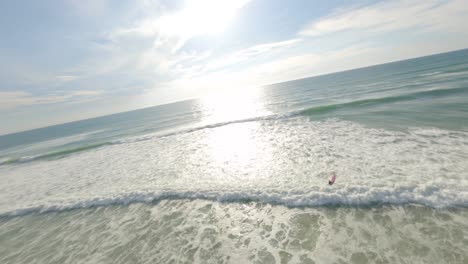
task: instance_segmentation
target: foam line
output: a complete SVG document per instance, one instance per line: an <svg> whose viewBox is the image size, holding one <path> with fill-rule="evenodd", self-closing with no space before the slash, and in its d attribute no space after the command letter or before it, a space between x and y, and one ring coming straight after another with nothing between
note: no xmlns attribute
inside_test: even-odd
<svg viewBox="0 0 468 264"><path fill-rule="evenodd" d="M243 203L252 201L289 207L310 207L333 206L372 206L416 204L436 208L468 207L468 191L453 194L444 192L435 187L431 188L411 186L402 186L394 188L375 188L371 189L360 186L346 186L342 188L324 189L307 192L273 192L251 191L172 191L168 190L156 192L134 192L114 197L101 197L89 200L71 202L53 203L46 205L32 206L0 213L0 217L20 216L35 213L59 212L68 210L93 208L102 206L119 205L126 205L134 203L153 203L164 200L178 200L182 199L193 200L198 199L229 203Z"/></svg>

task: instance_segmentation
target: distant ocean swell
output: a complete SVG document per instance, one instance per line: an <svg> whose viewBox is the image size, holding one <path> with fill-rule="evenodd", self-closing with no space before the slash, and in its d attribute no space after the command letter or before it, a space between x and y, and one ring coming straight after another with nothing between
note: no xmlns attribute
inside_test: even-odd
<svg viewBox="0 0 468 264"><path fill-rule="evenodd" d="M3 165L13 164L20 163L24 163L37 160L51 159L56 158L62 157L75 153L93 149L112 144L112 142L103 142L105 143L100 143L96 144L86 145L74 148L66 149L58 151L42 154L31 156L27 156L15 158L8 158L2 161L0 161L0 166Z"/></svg>
<svg viewBox="0 0 468 264"><path fill-rule="evenodd" d="M298 114L305 115L321 114L335 111L341 109L357 108L367 106L378 105L388 103L392 103L413 100L421 99L429 97L438 97L451 95L455 95L460 93L464 93L468 92L468 87L459 87L461 88L441 89L431 90L427 91L423 91L407 94L397 96L393 96L377 98L366 99L358 100L353 101L344 103L332 104L309 108L298 112Z"/></svg>
<svg viewBox="0 0 468 264"><path fill-rule="evenodd" d="M398 102L434 97L440 97L460 94L468 92L468 87L458 87L460 88L442 89L437 89L425 91L421 91L397 96L391 96L378 98L360 99L353 101L342 103L323 105L295 111L284 114L276 114L222 122L199 126L187 129L179 130L167 133L154 133L138 137L133 137L82 146L31 156L15 157L8 157L0 160L0 166L5 165L23 163L34 161L60 158L72 154L90 150L110 145L123 144L136 142L171 136L188 133L200 130L225 126L230 124L252 122L258 121L277 120L300 116L309 116L325 114L340 110L353 109L364 107L368 107Z"/></svg>

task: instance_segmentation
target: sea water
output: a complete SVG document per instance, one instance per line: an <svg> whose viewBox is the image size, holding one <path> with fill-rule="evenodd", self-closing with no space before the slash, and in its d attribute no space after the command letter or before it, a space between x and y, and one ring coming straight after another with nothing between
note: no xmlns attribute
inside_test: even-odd
<svg viewBox="0 0 468 264"><path fill-rule="evenodd" d="M252 89L242 88L201 98L7 135L0 136L0 263L468 263L468 50L453 52L298 80ZM328 178L334 172L337 176L336 184L328 186Z"/></svg>

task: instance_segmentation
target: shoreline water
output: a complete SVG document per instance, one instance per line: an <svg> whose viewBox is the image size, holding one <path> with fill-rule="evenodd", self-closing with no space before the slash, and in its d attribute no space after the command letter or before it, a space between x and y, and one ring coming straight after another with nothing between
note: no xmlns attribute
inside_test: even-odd
<svg viewBox="0 0 468 264"><path fill-rule="evenodd" d="M468 243L462 230L467 230L468 209L433 209L421 206L345 207L291 208L253 202L243 203L224 203L184 199L178 200L165 200L152 204L140 204L100 207L42 214L34 214L8 220L0 219L0 243L6 242L9 232L16 232L16 236L8 239L7 247L0 249L3 263L26 263L33 259L39 262L58 263L80 261L96 261L102 263L150 263L154 261L163 262L202 263L210 262L227 263L253 262L258 263L297 263L348 262L357 263L372 262L377 263L414 262L436 263L440 261L450 263L464 263L468 258L464 249ZM28 259L21 255L18 248L31 252Z"/></svg>

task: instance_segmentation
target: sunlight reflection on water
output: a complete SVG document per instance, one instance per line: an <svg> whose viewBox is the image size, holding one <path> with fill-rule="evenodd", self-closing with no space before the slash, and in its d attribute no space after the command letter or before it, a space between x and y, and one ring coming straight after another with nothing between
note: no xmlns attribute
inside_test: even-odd
<svg viewBox="0 0 468 264"><path fill-rule="evenodd" d="M205 115L203 122L208 123L224 122L251 118L271 114L271 112L265 108L264 90L260 89L245 89L240 91L225 93L217 93L200 99L201 108Z"/></svg>
<svg viewBox="0 0 468 264"><path fill-rule="evenodd" d="M239 175L239 170L241 175L254 175L252 169L257 168L260 163L271 154L271 143L259 140L258 133L266 133L259 122L249 122L247 123L241 123L231 124L207 131L206 136L204 140L208 151L207 156L226 173L230 174L236 172L235 174ZM212 95L201 100L203 111L207 113L203 122L210 124L218 122L225 122L248 119L259 116L271 114L264 106L263 93L261 89L252 89L233 93Z"/></svg>

